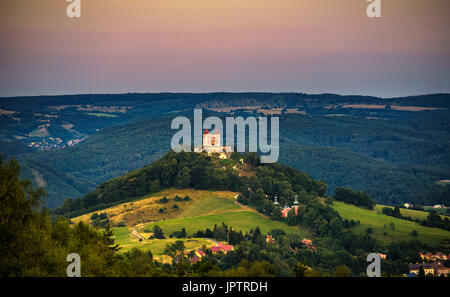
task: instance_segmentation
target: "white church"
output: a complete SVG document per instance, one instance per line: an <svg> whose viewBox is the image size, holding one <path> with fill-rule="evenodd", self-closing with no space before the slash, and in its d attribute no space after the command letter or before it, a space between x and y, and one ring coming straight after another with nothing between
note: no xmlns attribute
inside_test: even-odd
<svg viewBox="0 0 450 297"><path fill-rule="evenodd" d="M205 152L209 155L212 155L214 153L218 153L220 158L224 159L228 158L228 156L232 151L231 147L227 146L223 146L221 143L221 136L217 129L213 131L208 131L210 130L206 129L203 134L203 139L201 148L199 147L195 148L194 151L197 152Z"/></svg>

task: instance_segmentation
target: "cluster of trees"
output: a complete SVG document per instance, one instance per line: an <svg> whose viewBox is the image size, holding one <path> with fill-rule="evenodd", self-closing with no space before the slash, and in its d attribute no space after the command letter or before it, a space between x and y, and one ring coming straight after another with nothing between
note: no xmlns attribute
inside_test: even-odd
<svg viewBox="0 0 450 297"><path fill-rule="evenodd" d="M401 219L410 220L412 221L412 218L410 217L406 217L401 214L400 209L398 206L393 207L395 208L387 207L383 207L382 210L382 214L383 214L397 218Z"/></svg>
<svg viewBox="0 0 450 297"><path fill-rule="evenodd" d="M199 230L193 234L193 237L200 238L213 238L219 241L226 241L233 245L239 244L245 240L250 240L253 242L258 242L265 241L265 238L258 227L255 228L255 230L252 229L244 234L241 230L237 231L228 226L224 222L220 225L215 224L212 230L208 228L204 230Z"/></svg>
<svg viewBox="0 0 450 297"><path fill-rule="evenodd" d="M156 224L153 228L153 233L150 237L149 239L165 239L166 237L161 227L157 225Z"/></svg>
<svg viewBox="0 0 450 297"><path fill-rule="evenodd" d="M376 204L375 202L369 195L362 191L354 191L349 188L345 188L339 187L337 188L336 188L333 195L333 199L350 204L366 208L370 210L372 210Z"/></svg>
<svg viewBox="0 0 450 297"><path fill-rule="evenodd" d="M187 237L187 233L185 228L182 228L181 231L175 231L171 233L169 237L171 238L175 237L176 238L185 238Z"/></svg>
<svg viewBox="0 0 450 297"><path fill-rule="evenodd" d="M427 217L426 220L421 220L421 225L429 227L434 227L450 231L450 221L448 217L445 217L443 220L442 218L439 214L432 212L430 212Z"/></svg>
<svg viewBox="0 0 450 297"><path fill-rule="evenodd" d="M114 275L113 265L116 261L116 255L117 247L112 239L112 232L108 225L104 231L100 233L95 229L82 223L70 227L68 220L58 220L51 225L48 214L45 208L41 208L41 199L44 194L42 189L34 189L29 181L19 181L20 172L18 163L13 160L5 164L0 157L0 239L2 243L0 247L0 276L62 276L66 274L67 263L66 258L69 253L78 253L83 261L83 276L101 276Z"/></svg>
<svg viewBox="0 0 450 297"><path fill-rule="evenodd" d="M92 224L94 227L105 228L110 222L105 212L101 213L100 214L100 215L97 213L92 214L90 218L91 218Z"/></svg>

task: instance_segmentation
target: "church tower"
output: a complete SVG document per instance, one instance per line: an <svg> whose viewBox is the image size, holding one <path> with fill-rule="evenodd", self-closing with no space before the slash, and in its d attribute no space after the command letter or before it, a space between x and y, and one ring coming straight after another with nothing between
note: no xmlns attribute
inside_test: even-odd
<svg viewBox="0 0 450 297"><path fill-rule="evenodd" d="M216 129L212 132L211 132L207 129L206 129L203 134L203 150L204 150L209 153L219 153L223 151L223 147L221 145L221 136L217 129Z"/></svg>
<svg viewBox="0 0 450 297"><path fill-rule="evenodd" d="M275 207L278 207L279 205L278 199L276 194L274 198L274 203L273 203Z"/></svg>

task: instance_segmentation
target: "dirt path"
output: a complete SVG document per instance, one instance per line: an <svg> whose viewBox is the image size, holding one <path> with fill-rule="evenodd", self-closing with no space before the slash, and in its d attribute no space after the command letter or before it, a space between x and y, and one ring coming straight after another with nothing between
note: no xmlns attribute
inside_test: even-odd
<svg viewBox="0 0 450 297"><path fill-rule="evenodd" d="M132 228L131 232L131 236L132 235L138 239L143 240L144 240L144 237L141 236L136 230L137 229Z"/></svg>
<svg viewBox="0 0 450 297"><path fill-rule="evenodd" d="M238 211L247 211L255 213L261 216L261 217L269 219L270 218L266 215L260 213L254 209L248 206L242 204L237 201L234 201L234 203L242 208L243 209Z"/></svg>

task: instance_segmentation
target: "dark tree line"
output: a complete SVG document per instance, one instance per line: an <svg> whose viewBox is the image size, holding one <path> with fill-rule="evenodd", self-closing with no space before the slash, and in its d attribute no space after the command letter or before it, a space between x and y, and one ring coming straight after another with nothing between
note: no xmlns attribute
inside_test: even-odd
<svg viewBox="0 0 450 297"><path fill-rule="evenodd" d="M376 204L375 202L369 195L362 191L353 191L352 189L346 188L336 188L332 198L335 199L335 200L362 207L372 210Z"/></svg>

